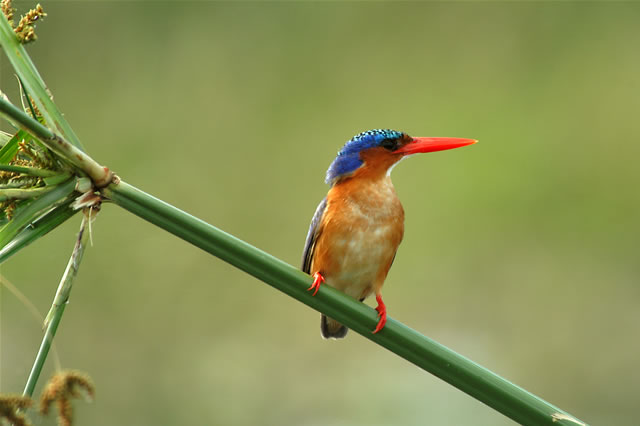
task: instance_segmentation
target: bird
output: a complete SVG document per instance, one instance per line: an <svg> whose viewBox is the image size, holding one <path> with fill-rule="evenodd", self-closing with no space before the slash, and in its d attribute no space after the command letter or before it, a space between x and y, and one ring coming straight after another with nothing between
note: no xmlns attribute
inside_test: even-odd
<svg viewBox="0 0 640 426"><path fill-rule="evenodd" d="M391 171L400 161L415 154L446 150L474 144L476 140L472 139L441 137L412 137L403 132L389 129L375 129L360 133L349 140L338 153L326 172L325 183L330 184L330 189L315 211L307 234L302 257L302 270L313 277L313 282L308 289L314 297L323 283L337 289L362 302L374 292L377 303L378 321L373 333L379 333L387 322L387 309L380 293L404 234L404 210L390 178ZM337 321L322 314L321 319L321 336L326 339L337 339L346 337L348 328Z"/></svg>

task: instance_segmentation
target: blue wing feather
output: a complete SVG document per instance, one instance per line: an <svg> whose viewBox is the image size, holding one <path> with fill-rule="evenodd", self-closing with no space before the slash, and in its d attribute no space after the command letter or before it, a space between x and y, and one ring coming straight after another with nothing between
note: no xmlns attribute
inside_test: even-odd
<svg viewBox="0 0 640 426"><path fill-rule="evenodd" d="M327 204L326 196L320 203L317 208L311 222L307 236L302 258L302 271L309 274L311 273L310 269L313 258L315 243L319 235L319 226Z"/></svg>

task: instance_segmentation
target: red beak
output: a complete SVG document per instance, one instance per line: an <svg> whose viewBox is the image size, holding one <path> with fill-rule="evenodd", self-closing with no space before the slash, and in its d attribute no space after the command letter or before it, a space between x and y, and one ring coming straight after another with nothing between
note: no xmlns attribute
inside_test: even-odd
<svg viewBox="0 0 640 426"><path fill-rule="evenodd" d="M392 152L405 155L409 155L419 153L423 153L432 152L451 149L465 146L473 144L477 142L477 140L460 138L438 137L419 137L411 139L412 141L400 148Z"/></svg>

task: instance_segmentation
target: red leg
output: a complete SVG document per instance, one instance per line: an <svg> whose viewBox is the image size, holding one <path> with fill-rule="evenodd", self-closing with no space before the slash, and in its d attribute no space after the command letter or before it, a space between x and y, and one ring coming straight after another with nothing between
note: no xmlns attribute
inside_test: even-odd
<svg viewBox="0 0 640 426"><path fill-rule="evenodd" d="M386 307L382 299L381 294L376 294L376 300L379 305L375 308L378 313L379 320L377 326L373 332L374 334L382 330L386 323L387 319L387 312Z"/></svg>
<svg viewBox="0 0 640 426"><path fill-rule="evenodd" d="M316 290L312 293L314 297L317 293L319 289L321 284L325 281L323 276L318 272L317 272L313 275L314 279L314 280L310 287L307 290L309 291L313 289L315 289Z"/></svg>

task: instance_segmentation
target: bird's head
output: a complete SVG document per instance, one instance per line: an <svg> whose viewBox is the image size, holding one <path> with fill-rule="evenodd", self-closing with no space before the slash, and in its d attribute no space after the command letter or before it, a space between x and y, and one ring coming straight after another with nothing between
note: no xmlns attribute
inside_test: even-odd
<svg viewBox="0 0 640 426"><path fill-rule="evenodd" d="M436 137L411 137L405 133L387 129L377 129L363 132L350 139L339 152L327 171L325 182L332 185L343 179L359 175L377 177L386 175L398 161L410 155L456 148L472 144L477 141L471 139Z"/></svg>

